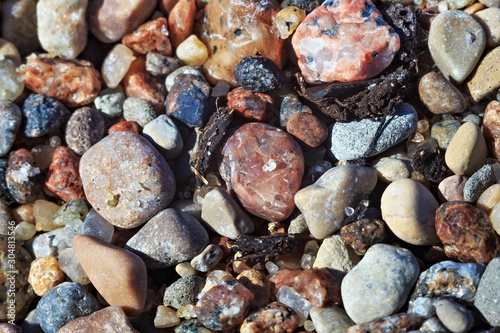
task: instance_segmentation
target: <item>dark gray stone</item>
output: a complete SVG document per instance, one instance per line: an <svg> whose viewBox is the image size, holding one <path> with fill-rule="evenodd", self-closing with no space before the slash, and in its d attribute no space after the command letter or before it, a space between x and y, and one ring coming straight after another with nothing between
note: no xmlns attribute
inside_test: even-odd
<svg viewBox="0 0 500 333"><path fill-rule="evenodd" d="M20 108L9 100L4 99L0 101L0 157L4 156L8 153L12 146L15 140L18 131L22 121L22 114Z"/></svg>
<svg viewBox="0 0 500 333"><path fill-rule="evenodd" d="M26 100L22 108L22 112L24 117L23 130L27 137L40 137L53 131L66 123L66 121L69 116L69 111L62 103L52 98L37 94L31 94Z"/></svg>
<svg viewBox="0 0 500 333"><path fill-rule="evenodd" d="M195 275L189 275L179 279L171 285L165 290L163 302L165 306L170 306L178 310L181 306L185 306L189 304L195 304L198 300L197 296L201 291L205 284L205 279L199 276Z"/></svg>
<svg viewBox="0 0 500 333"><path fill-rule="evenodd" d="M255 92L267 92L279 89L284 86L285 79L279 67L271 60L265 57L255 57L247 56L240 61L235 67L235 78L239 85L240 85Z"/></svg>
<svg viewBox="0 0 500 333"><path fill-rule="evenodd" d="M489 187L495 183L496 183L496 177L493 165L486 164L477 171L469 178L465 184L463 194L465 201L471 203L475 203L483 192Z"/></svg>

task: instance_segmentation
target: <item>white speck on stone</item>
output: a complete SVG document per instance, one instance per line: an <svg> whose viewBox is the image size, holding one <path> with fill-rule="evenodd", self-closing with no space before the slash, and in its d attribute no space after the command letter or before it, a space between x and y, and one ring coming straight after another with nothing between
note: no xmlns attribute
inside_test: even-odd
<svg viewBox="0 0 500 333"><path fill-rule="evenodd" d="M272 171L276 169L276 162L272 159L270 159L267 163L262 166L262 171Z"/></svg>
<svg viewBox="0 0 500 333"><path fill-rule="evenodd" d="M11 172L11 176L13 181L20 184L24 183L29 181L29 177L32 177L37 175L40 174L40 169L37 167L32 167L29 163L25 163L21 165L21 167L17 170L15 170Z"/></svg>

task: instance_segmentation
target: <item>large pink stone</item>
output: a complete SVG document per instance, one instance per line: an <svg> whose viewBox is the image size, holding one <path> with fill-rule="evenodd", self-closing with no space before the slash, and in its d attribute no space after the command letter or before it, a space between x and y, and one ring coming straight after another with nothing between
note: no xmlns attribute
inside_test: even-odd
<svg viewBox="0 0 500 333"><path fill-rule="evenodd" d="M251 213L270 221L280 221L288 217L292 212L295 206L294 201L294 195L299 190L304 170L304 160L300 146L288 133L266 124L260 123L248 123L239 128L228 140L223 149L223 159L220 170L225 181L231 185L243 206Z"/></svg>
<svg viewBox="0 0 500 333"><path fill-rule="evenodd" d="M311 12L298 27L292 39L292 44L299 61L299 66L306 81L311 84L325 82L340 81L345 82L368 79L381 73L392 61L400 46L399 36L384 20L374 5L368 0L332 0L325 3Z"/></svg>

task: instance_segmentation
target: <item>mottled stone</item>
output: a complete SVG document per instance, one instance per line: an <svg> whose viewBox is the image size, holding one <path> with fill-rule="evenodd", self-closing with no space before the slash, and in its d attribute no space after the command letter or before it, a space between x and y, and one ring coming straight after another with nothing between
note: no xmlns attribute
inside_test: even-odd
<svg viewBox="0 0 500 333"><path fill-rule="evenodd" d="M398 311L404 304L412 288L418 277L419 267L417 260L409 250L385 244L376 244L371 247L357 266L352 269L345 277L342 282L341 290L344 307L350 318L357 323L363 323L381 317L390 315Z"/></svg>
<svg viewBox="0 0 500 333"><path fill-rule="evenodd" d="M360 258L347 243L343 241L340 235L333 235L323 240L316 255L313 265L314 268L327 268L337 280L341 281L348 272L360 262Z"/></svg>
<svg viewBox="0 0 500 333"><path fill-rule="evenodd" d="M97 110L99 110L105 117L110 118L114 118L122 115L123 109L123 104L126 97L122 86L119 86L115 88L107 88L101 91L98 97L94 100L94 104Z"/></svg>
<svg viewBox="0 0 500 333"><path fill-rule="evenodd" d="M107 220L114 225L124 228L133 228L142 224L166 207L173 199L175 188L175 180L170 168L164 159L146 139L132 132L116 132L100 141L89 149L82 157L80 163L80 173L87 199L96 210Z"/></svg>
<svg viewBox="0 0 500 333"><path fill-rule="evenodd" d="M463 262L478 262L487 263L498 255L499 247L499 243L492 225L485 212L467 203L461 202L449 202L440 206L436 213L436 229L439 237L445 246L445 252L448 257L457 259Z"/></svg>
<svg viewBox="0 0 500 333"><path fill-rule="evenodd" d="M409 104L404 103L396 107L394 115L379 117L372 119L367 118L344 123L340 122L336 122L331 128L331 152L338 160L352 160L374 156L386 150L404 140L415 131L418 118L417 114L414 108ZM378 136L377 134L381 124L385 124L381 132ZM371 149L372 140L376 140L374 147Z"/></svg>
<svg viewBox="0 0 500 333"><path fill-rule="evenodd" d="M180 322L180 318L179 318L174 310L170 308L161 305L157 307L156 315L154 321L155 328L167 328L175 326L179 324Z"/></svg>
<svg viewBox="0 0 500 333"><path fill-rule="evenodd" d="M477 102L496 92L500 87L500 60L499 62L500 54L500 47L496 47L496 48L488 52L484 58L478 64L475 71L470 75L470 79L467 83L467 88L474 102Z"/></svg>
<svg viewBox="0 0 500 333"><path fill-rule="evenodd" d="M271 59L264 57L257 57L247 56L240 61L236 66L234 70L234 75L237 82L240 85L255 92L267 92L279 89L283 87L285 79L279 67Z"/></svg>
<svg viewBox="0 0 500 333"><path fill-rule="evenodd" d="M141 258L128 251L110 244L94 237L85 235L79 235L74 238L73 245L76 254L83 268L94 286L108 303L113 306L120 306L127 315L132 317L141 313L145 304L147 289L147 274L146 267Z"/></svg>
<svg viewBox="0 0 500 333"><path fill-rule="evenodd" d="M105 129L105 124L104 119L100 112L90 107L83 107L83 108L76 110L71 116L66 126L66 134L65 138L69 148L79 155L83 154L94 144L103 138Z"/></svg>
<svg viewBox="0 0 500 333"><path fill-rule="evenodd" d="M87 37L88 31L85 16L88 0L42 0L37 2L37 19L38 37L43 48L48 52L64 58L72 59L77 57L84 49L87 43Z"/></svg>
<svg viewBox="0 0 500 333"><path fill-rule="evenodd" d="M196 67L190 66L183 66L179 68L178 68L168 75L165 81L165 85L168 91L169 91L173 88L172 87L176 81L177 77L183 74L191 74L199 77L201 81L205 79L204 78L201 72Z"/></svg>
<svg viewBox="0 0 500 333"><path fill-rule="evenodd" d="M140 333L133 328L124 312L120 307L114 306L109 306L90 315L72 320L59 329L57 333L71 333L75 332L98 333L113 333L117 332L124 333Z"/></svg>
<svg viewBox="0 0 500 333"><path fill-rule="evenodd" d="M146 62L145 67L148 72L155 76L166 76L170 74L175 70L181 67L182 62L178 58L166 56L158 52L148 52L146 55Z"/></svg>
<svg viewBox="0 0 500 333"><path fill-rule="evenodd" d="M354 165L346 165L333 168L329 170L324 174L313 184L300 190L295 196L295 203L305 217L307 224L312 236L318 239L323 239L333 234L342 227L347 217L346 209L350 207L354 209L364 197L370 193L375 187L377 180L377 176L375 170L371 168Z"/></svg>
<svg viewBox="0 0 500 333"><path fill-rule="evenodd" d="M66 60L55 58L50 58L46 55L33 55L27 58L26 66L24 67L26 87L35 92L53 98L62 102L66 105L72 107L82 106L91 103L97 96L101 88L101 78L99 72L94 68L90 62L82 60Z"/></svg>
<svg viewBox="0 0 500 333"><path fill-rule="evenodd" d="M287 94L283 99L280 109L280 124L282 127L286 127L288 121L293 114L300 112L312 113L311 109L305 105L301 103L301 102L297 96L293 94Z"/></svg>
<svg viewBox="0 0 500 333"><path fill-rule="evenodd" d="M207 61L208 57L208 51L206 45L202 43L197 36L193 34L186 39L177 47L176 52L176 56L184 63L191 66L201 66Z"/></svg>
<svg viewBox="0 0 500 333"><path fill-rule="evenodd" d="M218 246L213 244L209 244L201 253L192 259L190 263L192 267L198 271L203 272L207 272L211 269L222 259L223 255L222 249Z"/></svg>
<svg viewBox="0 0 500 333"><path fill-rule="evenodd" d="M279 36L278 31L272 25L279 8L277 1L247 0L212 0L204 7L204 15L201 20L200 29L200 39L208 46L209 58L203 65L203 69L209 82L213 84L219 81L226 81L234 88L237 83L234 77L234 71L237 64L246 56L258 56L268 58L280 68L283 62L282 55L283 41Z"/></svg>
<svg viewBox="0 0 500 333"><path fill-rule="evenodd" d="M446 121L439 122L435 124L431 127L431 137L436 139L439 147L442 148L447 149L452 138L460 127L461 123L455 120L444 120Z"/></svg>
<svg viewBox="0 0 500 333"><path fill-rule="evenodd" d="M28 280L29 284L33 287L34 292L39 296L43 296L51 289L59 284L64 281L65 276L63 271L59 268L57 260L54 256L50 255L45 257L35 259L31 264L29 276Z"/></svg>
<svg viewBox="0 0 500 333"><path fill-rule="evenodd" d="M492 165L487 164L477 171L469 178L465 184L463 191L464 201L471 203L475 203L481 194L490 186L496 183L496 177L494 171L494 169Z"/></svg>
<svg viewBox="0 0 500 333"><path fill-rule="evenodd" d="M168 23L166 18L161 17L154 20L149 21L142 25L134 32L123 37L122 41L124 45L129 47L135 52L141 54L146 54L150 52L160 52L168 55L171 53L172 49L169 38Z"/></svg>
<svg viewBox="0 0 500 333"><path fill-rule="evenodd" d="M21 333L23 332L22 328L16 325L7 323L0 323L0 332L3 333Z"/></svg>
<svg viewBox="0 0 500 333"><path fill-rule="evenodd" d="M108 131L108 135L110 135L116 132L123 131L134 132L132 133L140 134L141 130L140 131L140 126L134 121L123 121L118 123L117 123L109 128Z"/></svg>
<svg viewBox="0 0 500 333"><path fill-rule="evenodd" d="M121 39L124 35L132 32L150 16L157 4L157 0L133 0L126 3L116 0L98 0L90 2L88 12L89 28L93 35L97 37L100 41L107 43L115 42Z"/></svg>
<svg viewBox="0 0 500 333"><path fill-rule="evenodd" d="M496 159L500 160L500 101L491 101L487 106L485 112L483 120L483 134L487 145L489 150Z"/></svg>
<svg viewBox="0 0 500 333"><path fill-rule="evenodd" d="M67 202L63 205L60 208L53 216L53 224L59 227L64 227L67 223L76 219L84 220L88 212L89 211L85 202L83 198L81 199L72 199Z"/></svg>
<svg viewBox="0 0 500 333"><path fill-rule="evenodd" d="M387 236L385 229L385 222L381 220L371 219L363 219L344 226L341 230L341 236L343 241L354 249L355 252L359 255L364 255L369 247L375 244L384 242Z"/></svg>
<svg viewBox="0 0 500 333"><path fill-rule="evenodd" d="M7 0L2 2L1 10L2 12L2 27L1 31L2 37L15 45L23 56L25 56L37 50L40 46L40 45L37 33L37 19L36 10L37 0Z"/></svg>
<svg viewBox="0 0 500 333"><path fill-rule="evenodd" d="M479 21L483 27L485 31L487 38L487 45L490 47L495 47L500 46L500 8L489 8L476 12L473 17Z"/></svg>
<svg viewBox="0 0 500 333"><path fill-rule="evenodd" d="M156 114L154 109L150 103L144 99L138 98L129 97L124 101L123 108L123 116L126 121L132 121L136 122L139 126L144 127L150 122L156 118Z"/></svg>
<svg viewBox="0 0 500 333"><path fill-rule="evenodd" d="M32 249L34 254L36 258L44 257L49 255L53 255L57 258L61 252L69 246L66 242L65 232L64 228L60 228L47 232L43 233L34 238L32 245Z"/></svg>
<svg viewBox="0 0 500 333"><path fill-rule="evenodd" d="M464 111L466 107L465 99L459 90L450 82L445 78L435 72L429 72L420 79L419 86L419 94L422 101L432 113L439 114L460 113Z"/></svg>
<svg viewBox="0 0 500 333"><path fill-rule="evenodd" d="M292 134L300 141L304 143L307 147L312 148L318 148L326 139L328 135L328 130L325 124L317 117L312 114L304 112L299 112L292 115L287 122L286 128L288 133Z"/></svg>
<svg viewBox="0 0 500 333"><path fill-rule="evenodd" d="M468 332L472 327L474 323L474 319L471 312L467 308L460 304L452 300L442 299L444 300L439 300L436 304L436 312L437 316L446 328L452 332L457 333Z"/></svg>
<svg viewBox="0 0 500 333"><path fill-rule="evenodd" d="M169 12L168 17L168 21L170 32L170 38L174 47L177 48L186 38L192 34L194 26L196 10L196 0L178 0L173 7Z"/></svg>
<svg viewBox="0 0 500 333"><path fill-rule="evenodd" d="M256 309L260 309L269 304L271 293L271 284L269 280L263 272L255 269L247 269L240 273L236 278L236 279L251 291L254 295L254 300L251 305L251 308Z"/></svg>
<svg viewBox="0 0 500 333"><path fill-rule="evenodd" d="M377 319L364 323L352 326L347 330L347 333L372 333L395 332L406 332L412 329L417 329L422 319L415 315L403 313L401 313Z"/></svg>
<svg viewBox="0 0 500 333"><path fill-rule="evenodd" d="M96 299L81 285L77 283L64 282L52 289L44 295L37 305L36 310L37 320L45 333L55 333L63 326L74 319L86 316L91 314L98 310L100 306Z"/></svg>
<svg viewBox="0 0 500 333"><path fill-rule="evenodd" d="M292 35L300 23L304 20L306 16L306 12L302 9L294 6L284 7L277 15L276 18L276 26L280 33L280 37L283 39L287 39L291 35Z"/></svg>
<svg viewBox="0 0 500 333"><path fill-rule="evenodd" d="M5 175L6 184L11 196L19 203L24 204L34 201L41 192L43 182L38 165L32 154L25 149L20 149L10 156L7 169Z"/></svg>
<svg viewBox="0 0 500 333"><path fill-rule="evenodd" d="M249 120L262 121L270 114L273 102L270 96L266 94L257 92L253 92L250 90L242 87L238 87L227 94L227 106L235 111L236 113Z"/></svg>
<svg viewBox="0 0 500 333"><path fill-rule="evenodd" d="M264 333L287 332L294 332L299 326L299 317L292 309L278 302L274 302L256 312L250 315L243 323L240 328L240 333Z"/></svg>
<svg viewBox="0 0 500 333"><path fill-rule="evenodd" d="M500 286L498 278L500 271L500 259L495 257L487 266L477 288L476 297L474 301L474 305L490 325L495 326L500 326L500 319L498 315L500 308Z"/></svg>
<svg viewBox="0 0 500 333"><path fill-rule="evenodd" d="M2 134L0 137L0 156L5 156L9 151L13 145L16 138L16 135L20 127L22 119L21 109L15 104L8 100L0 100L0 131Z"/></svg>
<svg viewBox="0 0 500 333"><path fill-rule="evenodd" d="M175 159L182 152L183 142L180 132L172 119L165 115L161 115L144 126L143 135L147 139L153 144L166 160Z"/></svg>
<svg viewBox="0 0 500 333"><path fill-rule="evenodd" d="M345 0L338 0L325 2L310 13L298 27L292 39L292 43L296 54L299 59L299 66L306 81L311 84L324 82L341 81L346 82L358 80L365 80L376 76L389 66L400 47L399 35L384 20L382 16L370 0L352 2Z"/></svg>
<svg viewBox="0 0 500 333"><path fill-rule="evenodd" d="M205 279L201 277L194 275L188 275L179 279L175 282L165 289L165 292L163 298L163 305L171 307L178 309L189 304L195 304L198 300L198 295L202 290L205 284Z"/></svg>
<svg viewBox="0 0 500 333"><path fill-rule="evenodd" d="M127 243L126 248L135 253L143 259L149 268L160 268L169 267L185 261L190 260L200 253L208 244L208 234L201 224L194 218L187 214L177 210L169 208L160 212L148 221L146 225L137 232Z"/></svg>
<svg viewBox="0 0 500 333"><path fill-rule="evenodd" d="M463 193L464 189L466 183L469 178L465 176L455 175L448 177L439 183L438 188L438 193L439 197L442 202L451 201L465 201Z"/></svg>
<svg viewBox="0 0 500 333"><path fill-rule="evenodd" d="M355 324L344 311L338 307L334 306L327 306L329 307L319 308L315 307L311 308L310 313L311 318L313 323L314 323L315 331L319 333L345 333L349 327Z"/></svg>
<svg viewBox="0 0 500 333"><path fill-rule="evenodd" d="M50 201L38 199L33 204L33 213L36 223L35 227L37 231L51 231L57 229L58 227L54 225L53 221L53 217L60 208L60 206Z"/></svg>
<svg viewBox="0 0 500 333"><path fill-rule="evenodd" d="M253 214L271 221L280 221L290 216L295 206L294 201L294 196L299 189L304 170L304 161L301 149L289 134L267 124L255 123L248 123L241 127L229 137L223 149L223 160L220 166L220 171L223 178L234 190L239 200L246 209Z"/></svg>
<svg viewBox="0 0 500 333"><path fill-rule="evenodd" d="M123 79L130 68L131 64L134 59L134 53L131 49L126 46L122 44L116 44L109 52L103 62L102 65L101 71L103 79L106 84L106 86L112 89L117 88Z"/></svg>
<svg viewBox="0 0 500 333"><path fill-rule="evenodd" d="M37 94L31 94L25 101L22 108L23 117L25 120L23 127L23 132L28 137L40 137L53 131L60 127L66 120L69 115L68 109L60 102L52 98Z"/></svg>

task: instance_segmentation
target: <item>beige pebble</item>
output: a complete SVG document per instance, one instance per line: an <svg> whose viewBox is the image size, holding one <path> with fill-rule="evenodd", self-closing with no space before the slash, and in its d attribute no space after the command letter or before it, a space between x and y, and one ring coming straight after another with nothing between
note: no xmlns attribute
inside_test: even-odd
<svg viewBox="0 0 500 333"><path fill-rule="evenodd" d="M193 66L197 67L203 65L208 58L208 54L207 47L200 41L196 35L191 35L178 46L176 52L177 57L189 66Z"/></svg>
<svg viewBox="0 0 500 333"><path fill-rule="evenodd" d="M310 311L310 315L315 327L316 333L345 333L349 327L355 324L344 311L340 308L336 306L326 306L328 307L321 308L313 307Z"/></svg>
<svg viewBox="0 0 500 333"><path fill-rule="evenodd" d="M12 217L16 223L19 223L24 221L29 223L35 225L36 221L33 212L33 204L25 204L12 209L11 211Z"/></svg>
<svg viewBox="0 0 500 333"><path fill-rule="evenodd" d="M21 58L19 52L14 44L2 38L0 38L0 55L2 55L7 59L11 60L17 67L21 65Z"/></svg>
<svg viewBox="0 0 500 333"><path fill-rule="evenodd" d="M180 263L176 265L175 269L177 273L178 274L182 277L184 277L190 275L196 275L197 273L197 271L193 268L189 262L183 262L185 263Z"/></svg>
<svg viewBox="0 0 500 333"><path fill-rule="evenodd" d="M465 99L459 90L448 80L435 72L429 72L421 78L418 88L420 97L422 101L433 114L441 114L460 113L464 111L466 107L466 103Z"/></svg>
<svg viewBox="0 0 500 333"><path fill-rule="evenodd" d="M489 215L491 211L495 205L499 202L500 202L500 184L494 184L485 190L480 196L476 203L476 207L481 209L487 213Z"/></svg>
<svg viewBox="0 0 500 333"><path fill-rule="evenodd" d="M496 47L500 45L500 8L492 7L493 8L488 8L477 12L474 16L482 25L487 37L487 45L490 47Z"/></svg>
<svg viewBox="0 0 500 333"><path fill-rule="evenodd" d="M180 323L180 319L177 315L176 311L168 307L161 305L157 307L157 310L156 315L154 319L154 324L155 328L167 328L175 326L179 324Z"/></svg>
<svg viewBox="0 0 500 333"><path fill-rule="evenodd" d="M470 78L467 83L467 87L474 102L478 102L489 95L495 93L500 87L500 45L494 49L490 51L486 55L477 66L475 70L470 76Z"/></svg>
<svg viewBox="0 0 500 333"><path fill-rule="evenodd" d="M36 231L50 231L59 228L58 226L54 225L53 221L53 217L58 210L59 210L60 206L54 203L44 200L37 200L33 205L33 214L35 218L36 223L35 227Z"/></svg>
<svg viewBox="0 0 500 333"><path fill-rule="evenodd" d="M385 157L378 160L374 161L372 165L372 169L373 167L377 173L378 178L382 181L386 183L390 183L398 179L403 178L410 178L410 173L404 161L394 158Z"/></svg>
<svg viewBox="0 0 500 333"><path fill-rule="evenodd" d="M29 284L33 287L34 292L39 296L43 296L51 289L64 281L65 275L63 271L59 268L57 259L53 255L49 255L49 256L38 258L31 263L28 280Z"/></svg>
<svg viewBox="0 0 500 333"><path fill-rule="evenodd" d="M500 203L497 203L492 209L489 215L489 218L494 228L498 235L500 235Z"/></svg>
<svg viewBox="0 0 500 333"><path fill-rule="evenodd" d="M313 265L314 268L328 268L333 275L340 281L342 280L343 276L359 263L360 258L351 247L342 240L340 234L336 234L323 240L323 242L320 247L316 256L316 259Z"/></svg>

